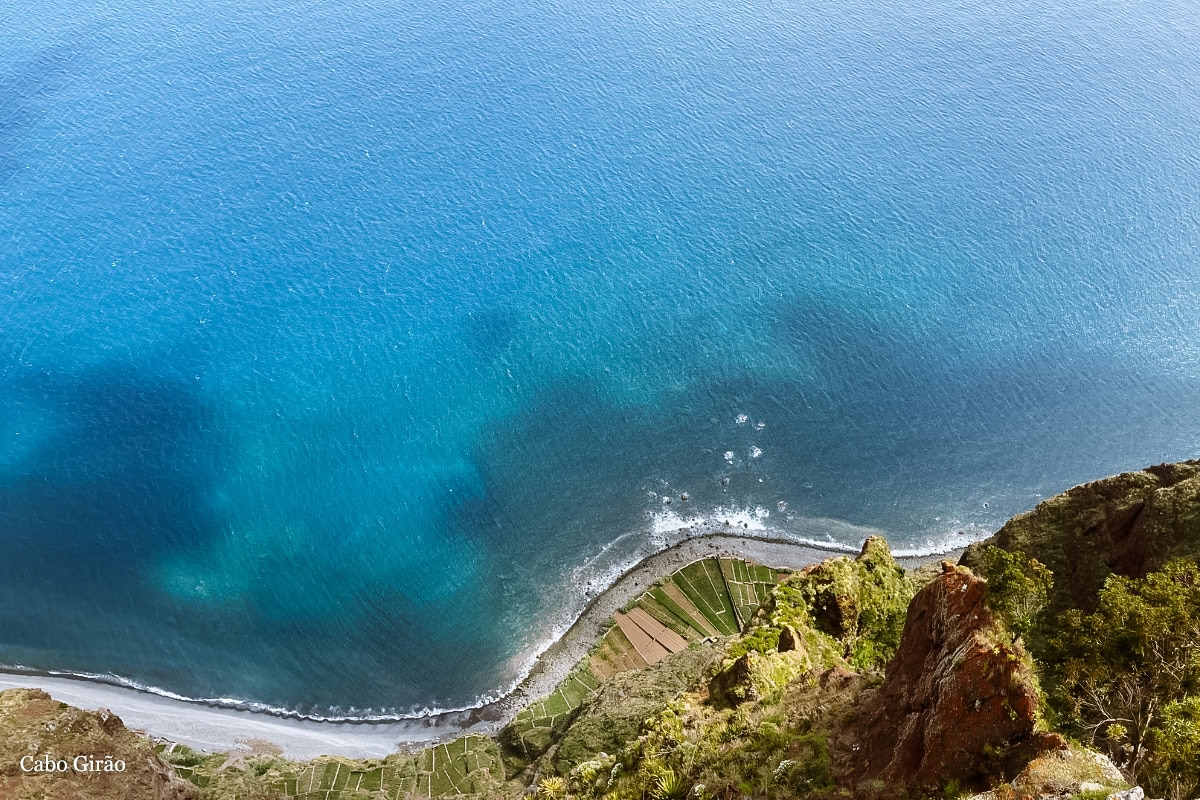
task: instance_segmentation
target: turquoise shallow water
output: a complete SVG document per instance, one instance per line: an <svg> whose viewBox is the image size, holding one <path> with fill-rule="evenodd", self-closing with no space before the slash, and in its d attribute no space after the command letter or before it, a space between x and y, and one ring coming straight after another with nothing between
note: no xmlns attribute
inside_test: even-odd
<svg viewBox="0 0 1200 800"><path fill-rule="evenodd" d="M118 676L190 697L231 698L322 715L381 715L469 704L512 683L534 650L623 564L668 542L679 520L724 521L854 547L862 526L884 529L899 548L923 552L984 534L1040 497L1085 479L1200 453L1200 21L1189 2L1043 5L958 2L575 3L95 2L53 0L0 7L0 662Z"/></svg>

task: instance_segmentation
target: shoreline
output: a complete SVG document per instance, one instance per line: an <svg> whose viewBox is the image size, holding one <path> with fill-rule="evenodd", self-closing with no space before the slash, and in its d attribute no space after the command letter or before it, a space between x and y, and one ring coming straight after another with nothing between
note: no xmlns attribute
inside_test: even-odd
<svg viewBox="0 0 1200 800"><path fill-rule="evenodd" d="M771 567L795 570L831 557L851 552L844 546L819 547L760 530L741 534L710 532L690 536L637 562L590 600L571 624L542 650L530 654L532 665L525 677L501 697L477 707L394 721L358 720L320 720L169 697L155 692L84 677L27 672L0 672L0 688L41 688L58 700L89 711L104 707L116 713L131 729L207 752L246 749L252 741L266 741L279 747L285 757L302 760L326 754L361 758L382 757L398 750L414 749L470 733L493 734L525 706L552 691L575 664L589 653L615 612L661 578L699 559L717 556L746 558ZM896 558L906 569L962 551L953 547L942 553Z"/></svg>

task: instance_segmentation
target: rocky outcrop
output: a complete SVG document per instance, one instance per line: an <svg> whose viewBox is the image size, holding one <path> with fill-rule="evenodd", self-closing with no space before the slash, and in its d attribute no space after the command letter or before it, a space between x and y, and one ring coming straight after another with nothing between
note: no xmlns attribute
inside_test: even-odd
<svg viewBox="0 0 1200 800"><path fill-rule="evenodd" d="M775 696L799 675L811 668L812 664L803 651L793 648L783 652L760 653L755 651L745 653L715 675L708 684L710 700L717 706L735 707L747 702L754 702Z"/></svg>
<svg viewBox="0 0 1200 800"><path fill-rule="evenodd" d="M871 611L870 589L887 590L882 584L889 579L899 586L904 583L904 572L893 560L885 540L874 536L865 541L859 556L852 561L846 558L828 559L805 568L793 581L795 585L804 586L809 606L817 628L839 639L856 634L859 628L860 618ZM912 595L908 595L900 605L902 609ZM893 590L890 594L900 594Z"/></svg>
<svg viewBox="0 0 1200 800"><path fill-rule="evenodd" d="M986 582L946 561L942 574L925 586L911 601L899 648L887 666L885 680L879 688L862 693L853 720L840 740L838 765L845 778L862 793L884 795L896 787L939 788L954 780L963 786L985 786L987 779L1004 771L1005 766L991 754L1024 755L1022 765L1042 747L1064 744L1055 736L1053 742L1040 742L1033 732L1039 702L1032 670L1021 647L1004 634L986 605Z"/></svg>
<svg viewBox="0 0 1200 800"><path fill-rule="evenodd" d="M894 560L884 539L872 536L866 540L858 557L853 560L842 556L811 565L792 577L774 592L773 600L764 606L764 613L776 625L811 625L814 629L839 641L842 646L841 655L857 667L865 669L882 667L892 655L898 644L906 609L916 588L905 572ZM787 614L788 606L803 610L798 614Z"/></svg>
<svg viewBox="0 0 1200 800"><path fill-rule="evenodd" d="M1048 798L1071 797L1086 792L1094 794L1099 792L1114 793L1124 790L1128 784L1122 774L1107 757L1075 745L1048 753L1033 759L1008 785L1014 797L1021 798Z"/></svg>
<svg viewBox="0 0 1200 800"><path fill-rule="evenodd" d="M119 717L105 710L86 712L55 701L45 692L34 689L13 689L0 692L0 797L10 800L113 800L195 800L199 793L194 785L181 779L160 759L149 740L126 729Z"/></svg>
<svg viewBox="0 0 1200 800"><path fill-rule="evenodd" d="M666 703L697 685L720 662L721 652L710 646L695 646L679 653L672 654L644 670L621 673L605 683L587 700L558 743L554 759L566 769L591 758L602 752L617 752L628 743L636 739L644 721L659 711Z"/></svg>
<svg viewBox="0 0 1200 800"><path fill-rule="evenodd" d="M777 651L782 653L795 651L801 646L799 636L794 627L790 625L783 625L780 629L777 647Z"/></svg>
<svg viewBox="0 0 1200 800"><path fill-rule="evenodd" d="M1200 460L1161 465L1080 485L1045 501L1031 511L1014 517L989 539L968 547L959 563L977 570L982 564L982 553L989 544L1036 558L1049 568L1055 577L1050 602L1051 611L1069 608L1094 610L1099 589L1109 574L1141 578L1174 557L1200 555Z"/></svg>
<svg viewBox="0 0 1200 800"><path fill-rule="evenodd" d="M759 699L754 683L754 660L761 657L758 653L748 652L720 671L710 681L708 687L710 699L716 704L724 706L735 707L743 703Z"/></svg>

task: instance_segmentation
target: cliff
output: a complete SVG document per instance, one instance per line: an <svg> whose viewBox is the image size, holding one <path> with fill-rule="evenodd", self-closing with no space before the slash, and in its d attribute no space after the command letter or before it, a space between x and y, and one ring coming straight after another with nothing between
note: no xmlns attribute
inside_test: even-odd
<svg viewBox="0 0 1200 800"><path fill-rule="evenodd" d="M980 571L983 554L990 545L1035 558L1048 567L1055 579L1049 603L1054 610L1073 608L1093 610L1105 579L1113 573L1138 579L1174 558L1200 556L1200 460L1157 466L1080 485L1039 504L1035 509L1012 518L991 538L968 546L959 563Z"/></svg>
<svg viewBox="0 0 1200 800"><path fill-rule="evenodd" d="M993 538L968 548L960 564L908 573L895 563L883 539L868 539L857 558L833 558L790 575L737 559L704 559L666 577L615 615L611 628L554 692L522 711L495 739L475 735L423 750L365 762L333 757L295 763L267 753L201 754L176 746L154 748L103 713L90 715L54 703L41 693L0 693L0 746L9 761L21 754L117 746L138 766L115 782L81 783L0 771L0 797L256 798L351 800L451 797L513 800L531 792L549 800L729 800L947 798L993 800L1137 797L1145 790L1168 800L1200 798L1200 474L1200 461L1155 467L1076 487L1009 521Z"/></svg>
<svg viewBox="0 0 1200 800"><path fill-rule="evenodd" d="M43 800L61 798L75 800L113 800L117 798L136 798L140 800L195 800L201 794L195 785L183 779L159 757L152 742L126 729L120 718L106 711L86 712L52 700L46 693L36 690L16 689L0 692L0 798L7 800Z"/></svg>
<svg viewBox="0 0 1200 800"><path fill-rule="evenodd" d="M970 573L944 563L944 572L925 586L911 602L898 651L887 667L883 684L877 689L865 691L858 702L862 714L849 735L852 754L845 759L853 786L862 786L876 780L890 786L939 788L953 782L985 788L989 778L1003 775L1011 754L1061 748L1064 742L1050 736L1034 739L1039 701L1032 665L1022 647L1005 636L986 603L986 582Z"/></svg>

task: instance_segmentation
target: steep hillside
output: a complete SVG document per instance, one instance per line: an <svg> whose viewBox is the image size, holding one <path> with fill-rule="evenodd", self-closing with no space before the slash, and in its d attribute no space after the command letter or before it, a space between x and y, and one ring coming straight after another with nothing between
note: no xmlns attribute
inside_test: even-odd
<svg viewBox="0 0 1200 800"><path fill-rule="evenodd" d="M1049 605L1054 609L1078 608L1092 611L1104 581L1111 573L1139 579L1173 558L1200 556L1200 460L1157 466L1080 485L1039 504L1035 509L1012 518L993 537L969 546L959 562L978 571L982 568L982 555L990 545L1035 558L1048 567L1055 579Z"/></svg>
<svg viewBox="0 0 1200 800"><path fill-rule="evenodd" d="M1009 521L993 538L968 548L959 566L947 562L910 573L895 563L883 539L869 538L857 558L835 557L791 575L734 559L703 559L665 577L617 613L597 644L552 693L519 713L496 737L470 736L416 752L363 761L331 757L296 763L268 752L204 754L138 737L107 712L88 714L57 704L38 691L0 692L0 798L140 798L170 800L405 800L409 798L515 799L531 793L547 800L795 800L937 798L1080 800L1109 797L1196 800L1200 791L1200 461L1154 467L1074 488ZM122 752L130 769L116 776L31 775L12 769L22 754Z"/></svg>

